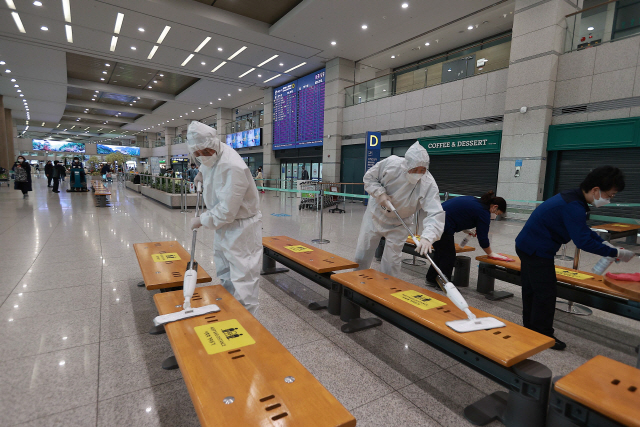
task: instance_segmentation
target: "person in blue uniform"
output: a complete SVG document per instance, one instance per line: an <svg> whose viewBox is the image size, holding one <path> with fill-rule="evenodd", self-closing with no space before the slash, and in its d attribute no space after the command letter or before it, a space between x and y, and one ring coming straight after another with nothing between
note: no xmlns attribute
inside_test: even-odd
<svg viewBox="0 0 640 427"><path fill-rule="evenodd" d="M456 259L454 236L456 232L464 231L471 235L470 229L475 228L478 241L480 245L489 256L496 259L507 259L507 257L494 253L491 248L488 233L490 228L491 214L501 215L505 213L507 208L506 201L500 197L495 197L495 192L489 191L480 198L469 196L463 196L454 198L442 203L442 207L446 214L444 231L441 238L433 244L434 252L431 256L435 264L441 269L442 273L450 279ZM427 285L437 287L436 281L437 273L431 265L426 276Z"/></svg>
<svg viewBox="0 0 640 427"><path fill-rule="evenodd" d="M572 240L578 249L603 256L617 258L628 263L635 254L628 250L616 248L601 238L589 228L586 222L589 205L597 208L606 205L617 193L625 188L625 178L621 170L611 166L604 166L592 170L577 189L567 190L553 196L535 209L516 239L516 252L521 261L521 277L523 308L523 325L530 329L554 338L556 342L552 349L565 350L566 344L555 337L553 325L556 300L556 277L554 257L562 245Z"/></svg>

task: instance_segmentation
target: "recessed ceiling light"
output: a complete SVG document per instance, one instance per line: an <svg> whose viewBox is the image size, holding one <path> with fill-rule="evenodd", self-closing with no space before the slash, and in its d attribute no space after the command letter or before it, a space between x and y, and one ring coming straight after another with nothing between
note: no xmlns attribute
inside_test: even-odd
<svg viewBox="0 0 640 427"><path fill-rule="evenodd" d="M593 31L594 29L593 25L592 27L591 25L589 28L588 26L588 31Z"/></svg>
<svg viewBox="0 0 640 427"><path fill-rule="evenodd" d="M431 43L427 42L426 41L425 46L429 46L430 44Z"/></svg>
<svg viewBox="0 0 640 427"><path fill-rule="evenodd" d="M135 52L136 48L135 46L131 46L131 50L134 50Z"/></svg>
<svg viewBox="0 0 640 427"><path fill-rule="evenodd" d="M48 31L48 27L44 26L43 25L40 29L43 31Z"/></svg>
<svg viewBox="0 0 640 427"><path fill-rule="evenodd" d="M16 84L13 86L17 88L20 86L17 84Z"/></svg>
<svg viewBox="0 0 640 427"><path fill-rule="evenodd" d="M145 32L144 28L140 27L139 29L138 27L138 31L141 32Z"/></svg>
<svg viewBox="0 0 640 427"><path fill-rule="evenodd" d="M65 31L67 40L69 43L73 43L73 38L72 27L69 25L65 25Z"/></svg>
<svg viewBox="0 0 640 427"><path fill-rule="evenodd" d="M263 76L260 74L256 75L260 78Z"/></svg>
<svg viewBox="0 0 640 427"><path fill-rule="evenodd" d="M107 74L107 71L104 71L101 73L106 74Z"/></svg>
<svg viewBox="0 0 640 427"><path fill-rule="evenodd" d="M264 83L266 83L276 78L281 76L281 74L278 74L264 81Z"/></svg>
<svg viewBox="0 0 640 427"><path fill-rule="evenodd" d="M20 94L20 97L24 97L24 94Z"/></svg>
<svg viewBox="0 0 640 427"><path fill-rule="evenodd" d="M115 51L118 39L118 37L114 36L112 36L111 44L110 46L110 50L111 52Z"/></svg>
<svg viewBox="0 0 640 427"><path fill-rule="evenodd" d="M226 61L222 61L220 64L211 71L212 73L217 71L219 69L224 65L226 64Z"/></svg>
<svg viewBox="0 0 640 427"><path fill-rule="evenodd" d="M123 22L124 14L122 13L118 13L114 29L114 33L117 34L119 34Z"/></svg>
<svg viewBox="0 0 640 427"><path fill-rule="evenodd" d="M231 94L228 94L228 96L231 96Z"/></svg>
<svg viewBox="0 0 640 427"><path fill-rule="evenodd" d="M242 52L247 48L246 46L242 46L242 47L228 58L228 60L232 60L234 58Z"/></svg>
<svg viewBox="0 0 640 427"><path fill-rule="evenodd" d="M156 80L154 80L153 83L156 84L159 82Z"/></svg>
<svg viewBox="0 0 640 427"><path fill-rule="evenodd" d="M250 69L244 73L239 76L239 78L241 78L255 70L255 68L252 68Z"/></svg>
<svg viewBox="0 0 640 427"><path fill-rule="evenodd" d="M221 98L218 98L218 101L221 101Z"/></svg>
<svg viewBox="0 0 640 427"><path fill-rule="evenodd" d="M393 55L392 54L391 59L395 59L395 55Z"/></svg>
<svg viewBox="0 0 640 427"><path fill-rule="evenodd" d="M100 78L101 81L105 81L105 78Z"/></svg>
<svg viewBox="0 0 640 427"><path fill-rule="evenodd" d="M19 15L17 12L11 12L12 16L16 24L16 25L21 33L26 33L26 32L23 25Z"/></svg>
<svg viewBox="0 0 640 427"><path fill-rule="evenodd" d="M71 23L70 4L69 0L62 0L63 10L63 12L65 19L66 22Z"/></svg>
<svg viewBox="0 0 640 427"><path fill-rule="evenodd" d="M206 37L201 43L195 50L194 52L197 53L211 40L211 37Z"/></svg>
<svg viewBox="0 0 640 427"><path fill-rule="evenodd" d="M152 59L156 52L158 48L158 47L156 44L152 49L148 57L148 59Z"/></svg>
<svg viewBox="0 0 640 427"><path fill-rule="evenodd" d="M11 82L16 82L16 79L11 79ZM0 64L0 65L4 65L4 62L3 62L1 63Z"/></svg>
<svg viewBox="0 0 640 427"><path fill-rule="evenodd" d="M38 6L42 6L42 3L41 2L36 0L36 1L33 2L33 5Z"/></svg>
<svg viewBox="0 0 640 427"><path fill-rule="evenodd" d="M408 3L404 3L400 6L405 9L409 7L409 4Z"/></svg>
<svg viewBox="0 0 640 427"><path fill-rule="evenodd" d="M331 45L335 45L334 46L337 44L336 41L331 41Z"/></svg>
<svg viewBox="0 0 640 427"><path fill-rule="evenodd" d="M467 29L470 30L474 29L473 28L472 24L471 26L470 24Z"/></svg>
<svg viewBox="0 0 640 427"><path fill-rule="evenodd" d="M201 62L201 65L204 65L202 66L206 65L206 62Z"/></svg>
<svg viewBox="0 0 640 427"><path fill-rule="evenodd" d="M22 92L19 88L17 91L17 93L21 93Z"/></svg>
<svg viewBox="0 0 640 427"><path fill-rule="evenodd" d="M148 86L149 89L152 89L152 86Z"/></svg>
<svg viewBox="0 0 640 427"><path fill-rule="evenodd" d="M365 24L360 27L364 30L365 30L369 27Z"/></svg>
<svg viewBox="0 0 640 427"><path fill-rule="evenodd" d="M287 73L306 64L306 62L302 62L304 63L301 63L285 71L285 73Z"/></svg>

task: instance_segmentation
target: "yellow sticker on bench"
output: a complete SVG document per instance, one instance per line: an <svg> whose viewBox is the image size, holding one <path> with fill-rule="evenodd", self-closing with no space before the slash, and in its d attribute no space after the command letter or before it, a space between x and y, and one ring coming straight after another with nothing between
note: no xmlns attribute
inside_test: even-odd
<svg viewBox="0 0 640 427"><path fill-rule="evenodd" d="M417 291L413 290L408 290L391 294L391 295L423 310L426 310L446 305L446 303L433 298L427 296Z"/></svg>
<svg viewBox="0 0 640 427"><path fill-rule="evenodd" d="M153 254L151 255L154 262L172 261L181 260L180 256L176 253L165 253L161 254Z"/></svg>
<svg viewBox="0 0 640 427"><path fill-rule="evenodd" d="M556 274L581 280L583 280L593 278L593 276L581 273L575 271L567 270L559 268L555 267Z"/></svg>
<svg viewBox="0 0 640 427"><path fill-rule="evenodd" d="M300 245L296 245L298 246L285 246L285 249L287 249L295 253L310 252L314 251L313 250L304 246Z"/></svg>
<svg viewBox="0 0 640 427"><path fill-rule="evenodd" d="M232 350L250 345L255 344L255 341L240 324L236 319L223 321L199 326L194 328L207 353L210 355Z"/></svg>
<svg viewBox="0 0 640 427"><path fill-rule="evenodd" d="M619 223L615 223L613 224L609 224L610 226L623 227L630 227L630 225L626 224Z"/></svg>

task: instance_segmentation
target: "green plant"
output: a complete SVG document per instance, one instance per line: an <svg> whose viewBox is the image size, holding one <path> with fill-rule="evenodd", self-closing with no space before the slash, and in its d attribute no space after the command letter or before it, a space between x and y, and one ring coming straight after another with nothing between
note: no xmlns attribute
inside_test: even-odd
<svg viewBox="0 0 640 427"><path fill-rule="evenodd" d="M106 154L105 160L110 163L115 163L116 161L121 169L131 157L122 153L118 152L114 152L107 155Z"/></svg>

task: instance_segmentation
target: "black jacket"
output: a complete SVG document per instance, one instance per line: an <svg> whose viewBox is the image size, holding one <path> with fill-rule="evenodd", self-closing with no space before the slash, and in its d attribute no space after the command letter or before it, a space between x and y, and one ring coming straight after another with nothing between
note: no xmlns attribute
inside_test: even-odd
<svg viewBox="0 0 640 427"><path fill-rule="evenodd" d="M45 175L47 176L51 176L53 173L53 164L47 163L44 168Z"/></svg>
<svg viewBox="0 0 640 427"><path fill-rule="evenodd" d="M66 176L66 169L60 164L58 164L54 166L53 171L53 178L61 178Z"/></svg>

